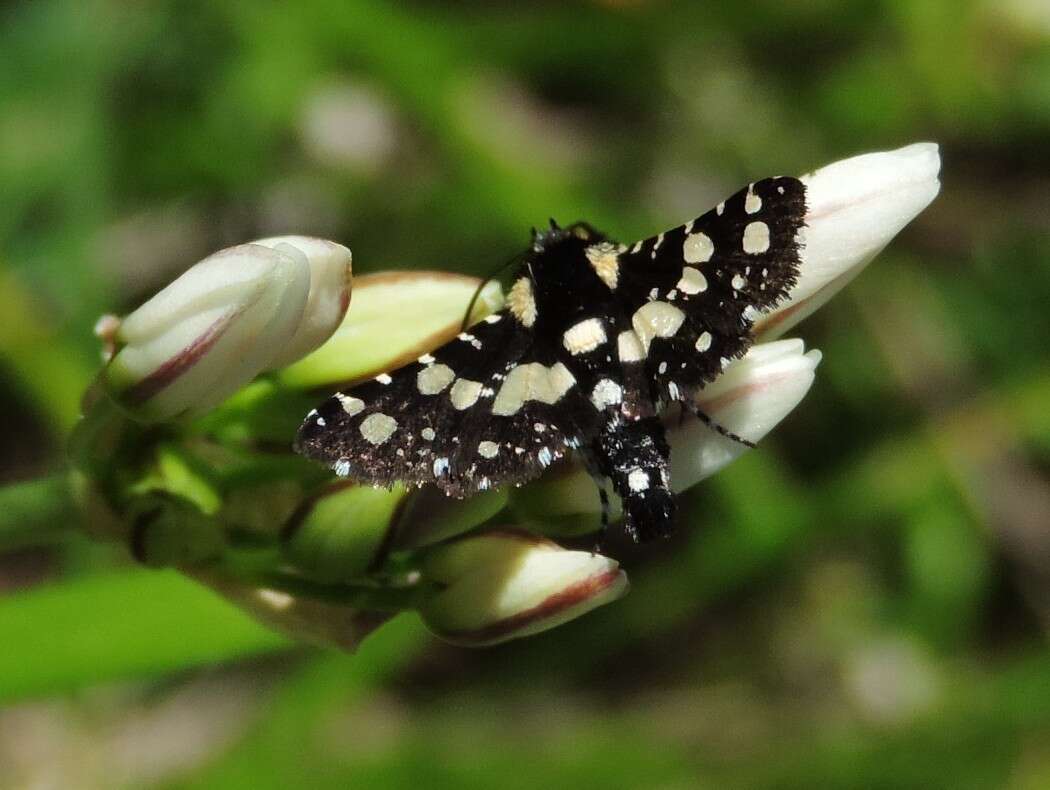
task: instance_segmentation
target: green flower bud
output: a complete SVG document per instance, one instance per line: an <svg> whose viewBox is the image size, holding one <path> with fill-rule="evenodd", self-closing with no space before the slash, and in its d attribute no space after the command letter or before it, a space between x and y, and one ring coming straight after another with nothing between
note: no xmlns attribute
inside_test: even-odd
<svg viewBox="0 0 1050 790"><path fill-rule="evenodd" d="M297 569L310 578L322 582L341 582L361 578L381 564L387 551L400 514L402 504L409 492L402 485L389 490L339 481L330 484L306 500L285 527L286 553Z"/></svg>
<svg viewBox="0 0 1050 790"><path fill-rule="evenodd" d="M482 282L477 278L442 272L386 272L358 277L355 281L353 308L329 340L307 357L281 371L279 377L282 383L295 388L311 388L364 378L402 365L454 338L461 330L467 308ZM475 302L468 323L472 323L502 307L502 292L498 282L490 282L482 289Z"/></svg>
<svg viewBox="0 0 1050 790"><path fill-rule="evenodd" d="M191 567L219 557L225 548L223 533L215 519L202 513L196 506L181 497L158 493L138 497L125 508L124 516L129 528L129 548L137 560L152 567Z"/></svg>

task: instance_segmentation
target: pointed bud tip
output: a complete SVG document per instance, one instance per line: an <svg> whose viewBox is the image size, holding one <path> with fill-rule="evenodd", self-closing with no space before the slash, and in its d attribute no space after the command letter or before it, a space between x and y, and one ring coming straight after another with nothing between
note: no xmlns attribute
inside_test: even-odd
<svg viewBox="0 0 1050 790"><path fill-rule="evenodd" d="M270 368L280 368L299 360L326 342L340 325L351 301L352 253L347 247L325 239L301 236L282 236L262 239L252 243L290 254L300 254L310 270L310 289L302 319L295 334L270 362Z"/></svg>
<svg viewBox="0 0 1050 790"><path fill-rule="evenodd" d="M485 646L538 633L564 623L623 595L628 589L627 577L615 560L589 552L567 550L544 538L521 532L492 532L463 538L430 551L423 572L425 577L446 585L420 608L427 627L447 641L466 646Z"/></svg>
<svg viewBox="0 0 1050 790"><path fill-rule="evenodd" d="M756 322L755 335L765 339L772 339L782 334L825 303L860 272L868 262L935 198L939 190L940 154L936 143L923 142L910 145L892 151L863 154L833 163L800 177L806 187L807 221L801 233L801 268L799 280L785 303Z"/></svg>

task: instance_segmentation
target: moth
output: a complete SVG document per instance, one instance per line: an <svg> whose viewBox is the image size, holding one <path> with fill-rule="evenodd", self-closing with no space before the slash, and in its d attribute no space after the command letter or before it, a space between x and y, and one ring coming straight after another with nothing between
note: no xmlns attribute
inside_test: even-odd
<svg viewBox="0 0 1050 790"><path fill-rule="evenodd" d="M434 483L451 496L465 497L492 487L526 483L564 455L577 451L597 481L606 504L605 481L622 498L625 530L636 542L651 541L674 530L675 501L669 487L669 447L659 413L675 401L695 412L695 395L751 346L754 318L781 303L797 280L806 205L804 183L788 176L758 180L693 221L630 245L617 243L584 222L536 232L508 291L504 308L465 330L456 339L405 366L330 397L307 416L297 435L296 451L330 465L339 476L386 487L397 481L418 484Z"/></svg>

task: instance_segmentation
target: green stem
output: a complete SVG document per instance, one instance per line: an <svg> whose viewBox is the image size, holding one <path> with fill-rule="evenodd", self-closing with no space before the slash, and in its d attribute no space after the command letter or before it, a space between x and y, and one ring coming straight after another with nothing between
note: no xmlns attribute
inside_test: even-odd
<svg viewBox="0 0 1050 790"><path fill-rule="evenodd" d="M321 583L278 568L272 551L256 552L254 558L228 553L220 560L207 566L209 572L224 575L241 584L283 592L298 598L307 598L364 610L397 612L416 608L428 596L434 592L434 586L429 583L419 583L397 586L388 586L345 583Z"/></svg>
<svg viewBox="0 0 1050 790"><path fill-rule="evenodd" d="M429 584L417 584L402 587L368 586L348 584L323 584L280 571L273 571L262 575L258 579L261 586L283 591L298 597L307 597L366 610L397 612L416 608L435 588Z"/></svg>
<svg viewBox="0 0 1050 790"><path fill-rule="evenodd" d="M0 487L0 552L28 545L49 543L59 539L79 526L79 519L65 474L51 476Z"/></svg>

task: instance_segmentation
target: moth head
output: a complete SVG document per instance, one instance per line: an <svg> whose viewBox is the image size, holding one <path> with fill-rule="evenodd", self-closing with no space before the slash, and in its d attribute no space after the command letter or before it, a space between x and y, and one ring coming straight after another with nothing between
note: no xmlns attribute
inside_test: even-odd
<svg viewBox="0 0 1050 790"><path fill-rule="evenodd" d="M560 227L552 217L549 221L549 230L543 231L532 228L532 248L535 253L553 252L562 248L569 249L581 249L593 243L604 241L607 237L588 223L580 221L574 223L564 228Z"/></svg>

